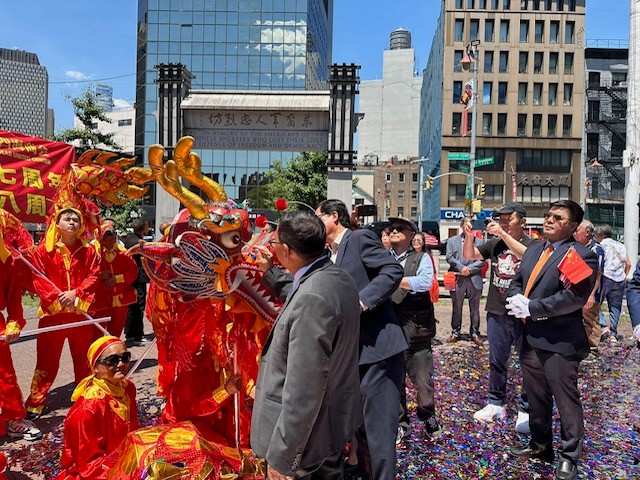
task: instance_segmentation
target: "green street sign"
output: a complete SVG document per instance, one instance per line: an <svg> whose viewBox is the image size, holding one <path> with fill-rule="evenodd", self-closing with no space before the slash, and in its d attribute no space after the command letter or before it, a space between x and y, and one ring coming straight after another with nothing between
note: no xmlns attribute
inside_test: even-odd
<svg viewBox="0 0 640 480"><path fill-rule="evenodd" d="M459 164L458 167L458 171L464 173L470 173L470 169L469 165L463 164Z"/></svg>
<svg viewBox="0 0 640 480"><path fill-rule="evenodd" d="M494 157L492 156L490 157L480 158L475 160L474 165L475 168L494 164Z"/></svg>
<svg viewBox="0 0 640 480"><path fill-rule="evenodd" d="M468 153L462 153L455 152L451 153L448 153L448 160L469 160L470 158L470 154Z"/></svg>

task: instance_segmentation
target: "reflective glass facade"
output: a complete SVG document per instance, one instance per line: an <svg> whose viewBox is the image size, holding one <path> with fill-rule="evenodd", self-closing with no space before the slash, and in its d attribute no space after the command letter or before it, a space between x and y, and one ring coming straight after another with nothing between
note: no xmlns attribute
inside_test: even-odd
<svg viewBox="0 0 640 480"><path fill-rule="evenodd" d="M155 113L158 107L158 92L153 80L157 78L157 71L154 66L161 63L183 63L194 76L191 88L201 90L328 90L328 68L331 58L331 39L333 0L140 0L138 10L138 33L136 115L136 144L138 153L146 152L150 145L157 142L157 121ZM230 151L205 150L197 152L202 156L203 171L221 183L231 198L243 200L248 191L260 183L263 173L278 159L288 160L294 154L285 152Z"/></svg>

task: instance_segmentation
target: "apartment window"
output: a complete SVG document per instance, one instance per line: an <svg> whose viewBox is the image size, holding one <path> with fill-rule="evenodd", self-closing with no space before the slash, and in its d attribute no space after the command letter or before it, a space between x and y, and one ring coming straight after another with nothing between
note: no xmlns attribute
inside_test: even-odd
<svg viewBox="0 0 640 480"><path fill-rule="evenodd" d="M501 51L499 55L499 73L507 73L508 69L508 64L509 52L507 51Z"/></svg>
<svg viewBox="0 0 640 480"><path fill-rule="evenodd" d="M483 82L483 104L491 104L492 88L492 82Z"/></svg>
<svg viewBox="0 0 640 480"><path fill-rule="evenodd" d="M600 72L589 72L588 75L588 87L591 88L597 88L600 86L601 76Z"/></svg>
<svg viewBox="0 0 640 480"><path fill-rule="evenodd" d="M542 115L540 114L534 114L533 117L533 126L532 135L537 137L541 135L542 121Z"/></svg>
<svg viewBox="0 0 640 480"><path fill-rule="evenodd" d="M528 67L528 61L529 53L527 52L520 52L519 55L519 73L527 73Z"/></svg>
<svg viewBox="0 0 640 480"><path fill-rule="evenodd" d="M549 41L553 44L557 44L559 40L559 36L560 24L558 21L551 21L550 24L550 37Z"/></svg>
<svg viewBox="0 0 640 480"><path fill-rule="evenodd" d="M543 59L544 53L542 52L535 52L534 55L534 74L539 74L543 73Z"/></svg>
<svg viewBox="0 0 640 480"><path fill-rule="evenodd" d="M527 90L528 84L526 83L519 83L518 88L518 105L526 105L527 103Z"/></svg>
<svg viewBox="0 0 640 480"><path fill-rule="evenodd" d="M488 136L492 135L492 114L490 113L483 113L482 124L482 131L483 135L487 135Z"/></svg>
<svg viewBox="0 0 640 480"><path fill-rule="evenodd" d="M533 94L533 104L534 106L538 106L542 105L541 99L542 95L542 90L543 84L541 83L534 83Z"/></svg>
<svg viewBox="0 0 640 480"><path fill-rule="evenodd" d="M462 94L462 81L454 81L453 84L453 96L452 103L456 104L460 102Z"/></svg>
<svg viewBox="0 0 640 480"><path fill-rule="evenodd" d="M500 135L506 135L507 115L506 113L499 113L498 115L497 134Z"/></svg>
<svg viewBox="0 0 640 480"><path fill-rule="evenodd" d="M458 201L465 200L466 196L466 185L462 184L463 185L457 184L449 184L449 201Z"/></svg>
<svg viewBox="0 0 640 480"><path fill-rule="evenodd" d="M599 155L599 133L587 133L587 140L586 138L587 146L587 158L590 160L597 158Z"/></svg>
<svg viewBox="0 0 640 480"><path fill-rule="evenodd" d="M520 4L521 6L521 10L527 10L528 8L528 0L521 0Z"/></svg>
<svg viewBox="0 0 640 480"><path fill-rule="evenodd" d="M462 114L460 113L454 112L452 116L452 134L455 135L459 135L461 132L461 120Z"/></svg>
<svg viewBox="0 0 640 480"><path fill-rule="evenodd" d="M564 54L564 71L565 75L569 75L573 74L574 57L574 53L568 53L568 52ZM598 80L598 84L599 86L599 82Z"/></svg>
<svg viewBox="0 0 640 480"><path fill-rule="evenodd" d="M412 205L411 210L411 217L414 218L417 216L418 212L417 207L413 207Z"/></svg>
<svg viewBox="0 0 640 480"><path fill-rule="evenodd" d="M573 44L574 42L575 30L575 22L573 22L567 21L565 25L565 43L568 44Z"/></svg>
<svg viewBox="0 0 640 480"><path fill-rule="evenodd" d="M547 205L550 203L563 199L570 198L571 189L567 187L529 186L517 186L517 196L522 202L529 203L543 203Z"/></svg>
<svg viewBox="0 0 640 480"><path fill-rule="evenodd" d="M500 42L509 42L509 27L510 23L509 20L504 20L504 19L500 21Z"/></svg>
<svg viewBox="0 0 640 480"><path fill-rule="evenodd" d="M545 3L545 8L547 11L551 11L552 9L552 5L554 0L546 0Z"/></svg>
<svg viewBox="0 0 640 480"><path fill-rule="evenodd" d="M550 52L549 55L549 74L557 74L558 72L558 60L559 56L558 52Z"/></svg>
<svg viewBox="0 0 640 480"><path fill-rule="evenodd" d="M467 8L470 9L474 9L475 7L475 0L467 0Z"/></svg>
<svg viewBox="0 0 640 480"><path fill-rule="evenodd" d="M527 115L525 114L518 114L518 118L517 133L518 136L525 136L526 134L526 127Z"/></svg>
<svg viewBox="0 0 640 480"><path fill-rule="evenodd" d="M485 10L487 7L487 0L480 0L479 3L479 9Z"/></svg>
<svg viewBox="0 0 640 480"><path fill-rule="evenodd" d="M460 62L463 56L463 51L461 50L455 50L454 52L453 65L453 71L456 72L460 72L462 71L462 67L460 66Z"/></svg>
<svg viewBox="0 0 640 480"><path fill-rule="evenodd" d="M497 10L498 8L499 0L492 0L491 3L492 8L493 10Z"/></svg>
<svg viewBox="0 0 640 480"><path fill-rule="evenodd" d="M493 70L494 52L490 51L485 51L484 56L484 72L487 73L491 73Z"/></svg>
<svg viewBox="0 0 640 480"><path fill-rule="evenodd" d="M398 193L397 194L399 199L404 199L405 195L405 191L403 190L398 190Z"/></svg>
<svg viewBox="0 0 640 480"><path fill-rule="evenodd" d="M600 100L588 100L588 109L587 114L588 122L596 123L600 120Z"/></svg>
<svg viewBox="0 0 640 480"><path fill-rule="evenodd" d="M459 19L455 19L455 36L454 40L457 41L464 41L464 20Z"/></svg>
<svg viewBox="0 0 640 480"><path fill-rule="evenodd" d="M544 43L544 21L536 21L535 24L535 43Z"/></svg>
<svg viewBox="0 0 640 480"><path fill-rule="evenodd" d="M555 106L557 105L557 101L558 85L557 83L549 83L548 100L548 105L551 106Z"/></svg>
<svg viewBox="0 0 640 480"><path fill-rule="evenodd" d="M521 20L520 23L520 35L519 39L520 43L525 43L529 41L529 27L530 23L529 20Z"/></svg>
<svg viewBox="0 0 640 480"><path fill-rule="evenodd" d="M563 137L571 137L572 123L572 115L563 115Z"/></svg>
<svg viewBox="0 0 640 480"><path fill-rule="evenodd" d="M548 137L556 137L557 123L557 115L553 114L549 114L551 115L548 115L548 126L547 133Z"/></svg>
<svg viewBox="0 0 640 480"><path fill-rule="evenodd" d="M495 24L494 20L486 20L485 22L484 41L487 42L493 42L494 40L494 34Z"/></svg>
<svg viewBox="0 0 640 480"><path fill-rule="evenodd" d="M398 207L397 210L397 214L399 217L403 217L404 215L404 207Z"/></svg>
<svg viewBox="0 0 640 480"><path fill-rule="evenodd" d="M399 173L399 181L400 183L404 183L405 181L405 173ZM404 195L404 191L401 191L403 195Z"/></svg>
<svg viewBox="0 0 640 480"><path fill-rule="evenodd" d="M411 193L411 198L412 200L416 200L418 195L418 194L417 190L412 190Z"/></svg>
<svg viewBox="0 0 640 480"><path fill-rule="evenodd" d="M499 82L498 85L498 104L506 104L507 102L507 87L508 83L506 82Z"/></svg>
<svg viewBox="0 0 640 480"><path fill-rule="evenodd" d="M626 105L621 103L618 101L613 101L611 105L611 113L613 118L616 119L621 120L625 120L626 118L627 108L626 110Z"/></svg>
<svg viewBox="0 0 640 480"><path fill-rule="evenodd" d="M534 11L538 11L540 8L540 0L532 0L532 7Z"/></svg>
<svg viewBox="0 0 640 480"><path fill-rule="evenodd" d="M418 182L419 178L419 177L418 173L412 173L412 182Z"/></svg>
<svg viewBox="0 0 640 480"><path fill-rule="evenodd" d="M617 135L612 136L611 151L611 157L616 158L622 158L626 145L626 139Z"/></svg>
<svg viewBox="0 0 640 480"><path fill-rule="evenodd" d="M125 119L123 120L118 120L118 127L129 126L133 125L132 124L132 119Z"/></svg>
<svg viewBox="0 0 640 480"><path fill-rule="evenodd" d="M503 202L503 193L504 185L486 185L486 189L484 199L485 201L498 202Z"/></svg>
<svg viewBox="0 0 640 480"><path fill-rule="evenodd" d="M612 72L612 86L619 86L623 83L627 83L627 73L625 72Z"/></svg>
<svg viewBox="0 0 640 480"><path fill-rule="evenodd" d="M475 19L474 20L470 20L470 40L477 40L479 37L479 20Z"/></svg>
<svg viewBox="0 0 640 480"><path fill-rule="evenodd" d="M503 0L503 10L510 10L511 6L511 0Z"/></svg>
<svg viewBox="0 0 640 480"><path fill-rule="evenodd" d="M391 182L392 181L392 177L391 173L386 173L385 177L385 181L387 182Z"/></svg>
<svg viewBox="0 0 640 480"><path fill-rule="evenodd" d="M567 0L568 7L569 11L575 11L576 9L576 0Z"/></svg>
<svg viewBox="0 0 640 480"><path fill-rule="evenodd" d="M463 7L463 0L456 0L455 4L455 8L458 9L462 9Z"/></svg>
<svg viewBox="0 0 640 480"><path fill-rule="evenodd" d="M565 83L564 85L563 96L563 105L566 106L571 106L572 104L572 100L573 84L569 83Z"/></svg>

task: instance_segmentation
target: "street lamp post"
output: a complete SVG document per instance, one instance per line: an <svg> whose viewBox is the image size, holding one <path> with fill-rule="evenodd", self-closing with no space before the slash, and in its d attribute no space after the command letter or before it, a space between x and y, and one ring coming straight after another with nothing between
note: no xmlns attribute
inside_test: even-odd
<svg viewBox="0 0 640 480"><path fill-rule="evenodd" d="M468 176L465 207L468 214L473 210L471 206L474 195L474 171L476 155L477 108L478 96L478 67L477 56L478 48L480 44L480 40L476 39L467 44L464 57L460 60L460 64L464 71L468 71L474 64L473 73L472 104L472 121L471 130L470 163L469 170L470 176Z"/></svg>
<svg viewBox="0 0 640 480"><path fill-rule="evenodd" d="M422 157L418 159L410 161L418 164L418 198L417 221L418 229L422 230L423 213L424 192L425 187L424 184L424 177L423 164L430 159Z"/></svg>

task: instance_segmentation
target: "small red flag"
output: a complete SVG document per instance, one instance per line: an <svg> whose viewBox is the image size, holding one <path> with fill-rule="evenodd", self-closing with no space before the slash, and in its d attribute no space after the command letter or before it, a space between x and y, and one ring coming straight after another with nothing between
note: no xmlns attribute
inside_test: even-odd
<svg viewBox="0 0 640 480"><path fill-rule="evenodd" d="M576 284L589 277L593 272L593 271L576 251L572 246L558 265L558 268L564 278L572 284Z"/></svg>

